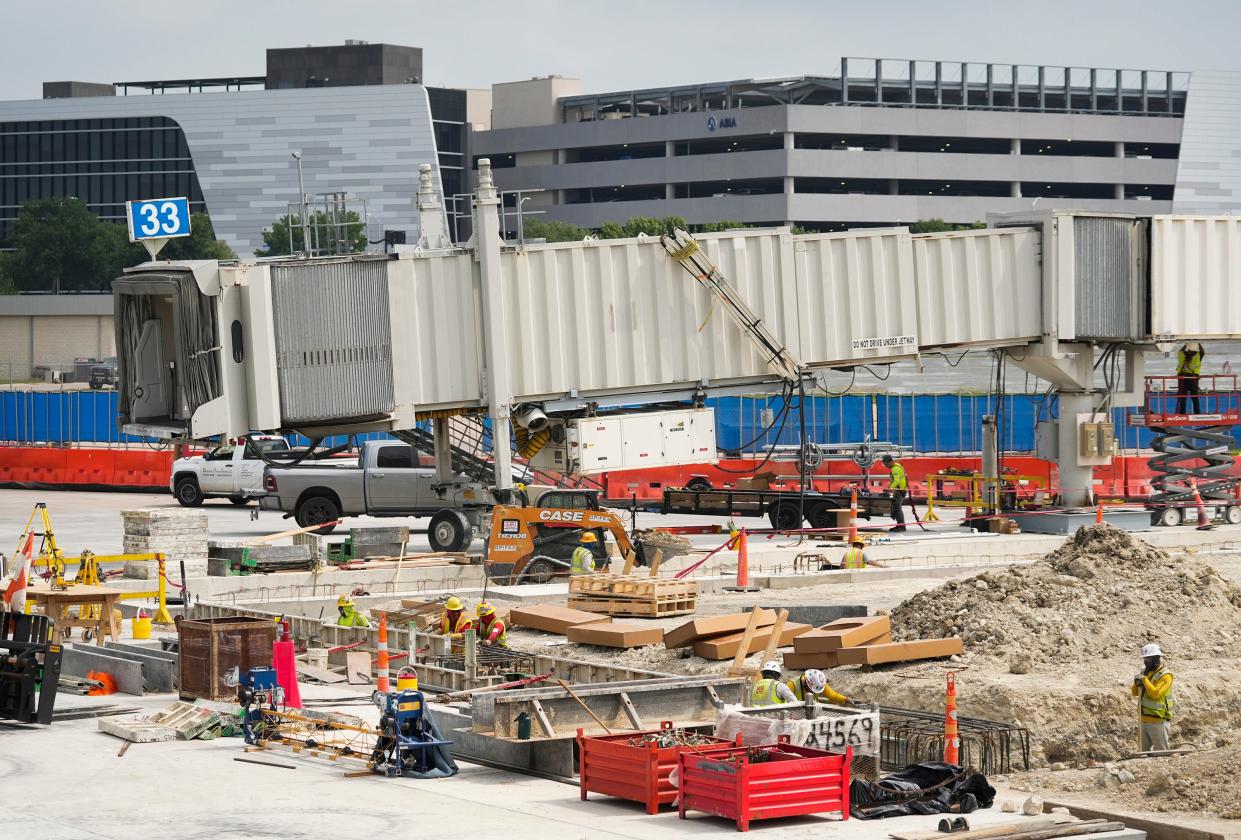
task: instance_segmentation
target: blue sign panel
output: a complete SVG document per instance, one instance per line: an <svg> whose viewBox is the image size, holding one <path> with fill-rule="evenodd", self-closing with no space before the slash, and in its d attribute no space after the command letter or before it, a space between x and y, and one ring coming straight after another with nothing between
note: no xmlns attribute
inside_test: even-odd
<svg viewBox="0 0 1241 840"><path fill-rule="evenodd" d="M137 242L144 240L183 237L191 235L190 215L187 197L148 200L127 202L127 216L130 241Z"/></svg>

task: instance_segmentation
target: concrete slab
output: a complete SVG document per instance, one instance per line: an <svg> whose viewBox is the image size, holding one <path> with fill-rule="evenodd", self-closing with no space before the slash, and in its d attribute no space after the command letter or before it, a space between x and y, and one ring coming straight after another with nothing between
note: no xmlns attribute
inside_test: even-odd
<svg viewBox="0 0 1241 840"><path fill-rule="evenodd" d="M142 665L144 690L150 692L172 692L176 687L176 677L178 669L178 658L146 651L138 652L105 643L105 652L118 657L135 661Z"/></svg>
<svg viewBox="0 0 1241 840"><path fill-rule="evenodd" d="M1009 515L1024 532L1042 534L1070 535L1081 527L1095 524L1098 515L1092 510L1070 512L1015 514ZM1104 510L1104 519L1106 523L1129 532L1147 532L1153 530L1149 512L1144 510Z"/></svg>

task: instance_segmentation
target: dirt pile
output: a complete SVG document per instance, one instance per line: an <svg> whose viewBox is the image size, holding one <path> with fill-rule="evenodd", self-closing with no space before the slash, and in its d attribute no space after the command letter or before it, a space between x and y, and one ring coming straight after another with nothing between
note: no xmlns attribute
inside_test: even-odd
<svg viewBox="0 0 1241 840"><path fill-rule="evenodd" d="M1104 524L1083 528L1056 550L1034 564L991 571L918 594L892 610L893 637L904 639L961 635L968 655L1006 659L1012 672L1018 674L1119 655L1135 659L1141 645L1156 641L1175 662L1230 656L1241 628L1241 589L1202 561L1174 558L1116 528Z"/></svg>

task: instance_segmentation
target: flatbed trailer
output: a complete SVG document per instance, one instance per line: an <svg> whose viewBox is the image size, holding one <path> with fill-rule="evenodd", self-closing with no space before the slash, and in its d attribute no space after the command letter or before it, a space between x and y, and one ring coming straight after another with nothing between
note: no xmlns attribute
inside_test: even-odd
<svg viewBox="0 0 1241 840"><path fill-rule="evenodd" d="M843 490L834 492L808 491L804 494L796 490L717 489L665 489L660 512L664 514L677 513L727 517L767 517L773 528L780 530L800 529L804 522L812 528L842 528L848 526L848 514L851 504L851 491ZM888 515L892 499L887 495L858 491L858 516L868 520L872 514Z"/></svg>

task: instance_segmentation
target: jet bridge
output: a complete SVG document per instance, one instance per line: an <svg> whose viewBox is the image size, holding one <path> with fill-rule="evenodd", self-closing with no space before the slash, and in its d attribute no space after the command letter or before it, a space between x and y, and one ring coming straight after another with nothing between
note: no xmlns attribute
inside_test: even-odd
<svg viewBox="0 0 1241 840"><path fill-rule="evenodd" d="M154 262L131 269L115 284L122 423L129 433L168 439L199 439L281 429L309 434L410 429L421 419L483 409L494 419L497 461L507 461L510 416L516 410L564 416L600 408L689 401L708 395L769 387L788 378L788 367L772 364L772 345L783 349L804 378L826 370L916 360L919 354L961 348L1017 348L1011 359L1078 400L1064 416L1093 415L1101 401L1093 376L1095 348L1116 345L1129 353L1128 374L1140 383L1142 350L1185 338L1241 338L1241 220L1225 217L1143 217L1057 211L992 218L988 229L911 236L905 227L798 236L783 228L696 235L699 254L715 280L698 282L657 238L514 245L500 238L497 196L487 161L481 161L472 241L450 248L445 236L430 236L417 250L391 255L267 261L234 265ZM439 211L425 171L419 210ZM1076 440L1076 424L1064 424L1061 452ZM496 469L498 483L512 471Z"/></svg>

